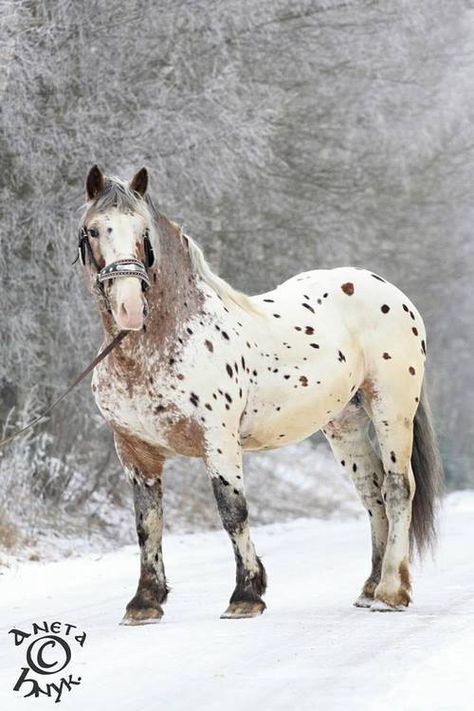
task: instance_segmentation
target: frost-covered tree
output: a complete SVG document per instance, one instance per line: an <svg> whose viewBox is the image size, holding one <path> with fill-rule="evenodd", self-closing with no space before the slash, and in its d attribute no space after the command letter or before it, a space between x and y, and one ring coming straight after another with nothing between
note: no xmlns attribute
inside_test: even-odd
<svg viewBox="0 0 474 711"><path fill-rule="evenodd" d="M473 485L471 469L474 428L469 393L473 331L470 295L472 264L472 213L474 96L471 90L474 50L471 8L461 0L380 1L296 0L132 0L120 4L97 0L1 0L0 252L2 333L0 368L0 417L9 427L42 408L93 355L100 338L97 318L77 267L73 267L78 209L83 201L83 180L90 163L97 161L108 171L126 177L144 163L151 169L153 191L161 208L180 222L201 242L214 266L238 287L256 293L303 269L348 264L371 267L396 283L413 298L426 318L429 336L429 377L450 483ZM55 502L79 510L96 495L95 515L106 498L124 496L110 441L85 385L36 433L1 455L1 468L10 475L10 487L21 477L25 501ZM2 496L12 505L11 488Z"/></svg>

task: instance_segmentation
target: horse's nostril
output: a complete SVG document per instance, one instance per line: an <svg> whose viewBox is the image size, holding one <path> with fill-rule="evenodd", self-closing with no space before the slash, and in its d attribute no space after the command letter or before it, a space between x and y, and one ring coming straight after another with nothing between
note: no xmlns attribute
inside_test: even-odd
<svg viewBox="0 0 474 711"><path fill-rule="evenodd" d="M148 309L148 305L145 303L143 306L143 316L146 318L148 315L149 310Z"/></svg>

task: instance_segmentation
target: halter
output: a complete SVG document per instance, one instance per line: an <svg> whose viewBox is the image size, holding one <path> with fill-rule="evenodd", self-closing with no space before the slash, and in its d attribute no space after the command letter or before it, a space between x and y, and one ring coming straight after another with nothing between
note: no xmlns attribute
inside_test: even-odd
<svg viewBox="0 0 474 711"><path fill-rule="evenodd" d="M101 269L94 255L90 242L87 228L84 226L80 229L78 246L79 250L79 256L83 265L86 263L86 250L88 253L91 261L95 268L97 273L96 282L96 287L105 299L106 297L105 291L103 285L106 281L117 278L132 277L138 278L141 281L143 290L148 289L151 283L148 275L148 271L153 265L155 260L154 253L149 236L149 229L146 227L143 238L144 240L145 264L134 258L126 258L115 261Z"/></svg>
<svg viewBox="0 0 474 711"><path fill-rule="evenodd" d="M104 267L97 275L97 281L101 284L108 280L117 278L128 277L135 277L141 280L144 285L148 288L150 285L150 280L145 265L139 260L132 258L124 258L116 261Z"/></svg>

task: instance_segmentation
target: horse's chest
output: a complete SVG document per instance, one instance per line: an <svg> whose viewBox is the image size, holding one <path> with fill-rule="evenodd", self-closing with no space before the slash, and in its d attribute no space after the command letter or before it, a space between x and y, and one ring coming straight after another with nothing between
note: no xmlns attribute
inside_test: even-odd
<svg viewBox="0 0 474 711"><path fill-rule="evenodd" d="M155 447L164 455L182 454L188 456L202 456L202 435L199 425L179 407L179 398L173 397L173 391L166 382L147 374L132 382L128 379L120 379L115 374L102 370L95 375L92 386L97 405L105 419L114 431L129 434Z"/></svg>

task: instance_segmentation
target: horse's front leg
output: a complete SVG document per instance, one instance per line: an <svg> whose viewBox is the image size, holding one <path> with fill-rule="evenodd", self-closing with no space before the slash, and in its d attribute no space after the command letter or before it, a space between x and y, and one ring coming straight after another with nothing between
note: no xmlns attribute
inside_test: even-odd
<svg viewBox="0 0 474 711"><path fill-rule="evenodd" d="M261 598L266 588L266 573L261 561L257 556L251 539L248 518L248 511L242 476L242 459L240 449L235 453L235 441L226 451L225 444L213 451L206 457L208 470L222 523L232 542L236 563L236 586L230 599L228 608L220 617L225 618L247 618L256 616L262 613L266 606Z"/></svg>
<svg viewBox="0 0 474 711"><path fill-rule="evenodd" d="M162 500L162 462L154 462L153 473L143 471L140 467L140 462L133 463L125 448L117 442L117 452L132 480L137 535L140 548L140 575L136 593L127 605L125 614L121 623L125 625L140 625L159 622L164 613L161 604L165 602L168 594L162 555L162 533L163 523Z"/></svg>

